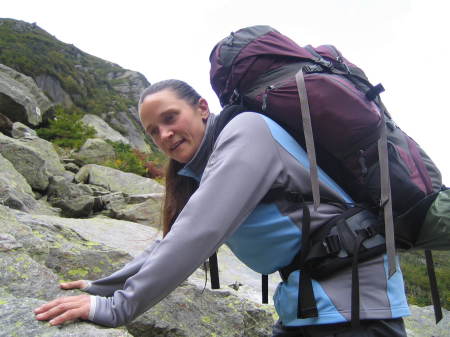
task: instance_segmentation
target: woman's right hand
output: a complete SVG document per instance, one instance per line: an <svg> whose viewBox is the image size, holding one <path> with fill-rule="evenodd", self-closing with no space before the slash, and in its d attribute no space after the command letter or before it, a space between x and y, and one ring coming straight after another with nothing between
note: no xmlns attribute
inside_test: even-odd
<svg viewBox="0 0 450 337"><path fill-rule="evenodd" d="M87 287L88 286L88 282L85 280L76 280L78 281L65 282L60 284L60 288L65 290L74 289L83 289Z"/></svg>

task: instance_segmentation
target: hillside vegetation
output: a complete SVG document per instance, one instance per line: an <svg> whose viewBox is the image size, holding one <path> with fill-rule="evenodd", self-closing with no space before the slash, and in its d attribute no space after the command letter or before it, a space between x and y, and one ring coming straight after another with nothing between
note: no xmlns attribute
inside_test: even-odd
<svg viewBox="0 0 450 337"><path fill-rule="evenodd" d="M75 105L84 111L96 114L109 111L126 111L128 106L137 104L131 98L127 98L115 91L113 86L119 84L122 79L108 79L108 74L125 71L117 65L88 54L70 44L63 43L36 25L10 19L0 19L0 62L18 71L34 78L40 75L49 75L58 79L62 87L71 97Z"/></svg>

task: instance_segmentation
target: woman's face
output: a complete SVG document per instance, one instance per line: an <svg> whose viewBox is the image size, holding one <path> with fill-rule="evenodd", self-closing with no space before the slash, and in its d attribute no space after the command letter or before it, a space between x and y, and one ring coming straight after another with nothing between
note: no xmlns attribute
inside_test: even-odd
<svg viewBox="0 0 450 337"><path fill-rule="evenodd" d="M175 92L169 89L166 89L150 95L145 98L140 107L140 116L143 127L151 137L155 143L166 155L175 160L182 163L187 163L194 155L199 147L205 133L206 121L209 115L209 110L207 102L202 97L194 107L186 101L178 97Z"/></svg>

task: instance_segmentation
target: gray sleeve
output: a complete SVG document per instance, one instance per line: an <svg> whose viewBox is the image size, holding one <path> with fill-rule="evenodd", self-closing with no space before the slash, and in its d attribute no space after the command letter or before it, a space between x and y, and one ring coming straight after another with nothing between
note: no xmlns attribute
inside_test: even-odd
<svg viewBox="0 0 450 337"><path fill-rule="evenodd" d="M127 279L137 273L140 269L144 263L147 258L156 247L160 241L158 240L153 243L139 255L119 270L108 276L94 281L88 281L89 285L81 290L93 295L107 296L111 296L116 290L123 289L124 284Z"/></svg>
<svg viewBox="0 0 450 337"><path fill-rule="evenodd" d="M146 259L138 272L126 280L123 289L115 291L113 296L107 298L97 296L93 321L99 324L113 327L125 324L154 305L170 293L182 282L226 240L248 216L262 198L273 185L282 171L282 164L272 136L264 120L256 114L244 113L234 119L224 128L217 141L202 178L198 189L192 196L167 235Z"/></svg>

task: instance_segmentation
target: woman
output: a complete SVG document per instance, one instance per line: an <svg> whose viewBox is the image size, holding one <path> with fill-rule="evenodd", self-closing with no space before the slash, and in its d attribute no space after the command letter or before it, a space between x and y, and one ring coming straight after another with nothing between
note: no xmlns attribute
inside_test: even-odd
<svg viewBox="0 0 450 337"><path fill-rule="evenodd" d="M301 229L304 211L299 202L272 192L282 190L310 196L308 161L305 152L280 126L262 115L250 112L241 113L223 126L220 116L210 114L207 102L185 83L177 80L158 82L146 89L141 96L139 109L142 125L160 149L170 157L168 169L163 221L164 238L116 273L91 283L82 280L61 284L63 289L82 288L93 296L85 295L61 298L46 304L35 310L38 320L49 320L53 326L78 317L106 326L116 326L125 324L157 303L184 280L222 244L226 243L241 260L257 272L264 274L272 273L291 263L301 246ZM401 317L409 314L400 269L388 280L386 276L384 255L360 264L361 328L353 331L348 323L350 316L351 269L342 270L333 277L322 281L312 281L319 317L297 319L297 303L299 284L299 270L291 272L279 286L273 298L280 320L274 328L274 336L348 336L406 336ZM325 173L320 172L321 196L334 202L321 204L316 212L308 203L311 215L310 224L312 232L334 216L343 213L342 205L352 201Z"/></svg>

